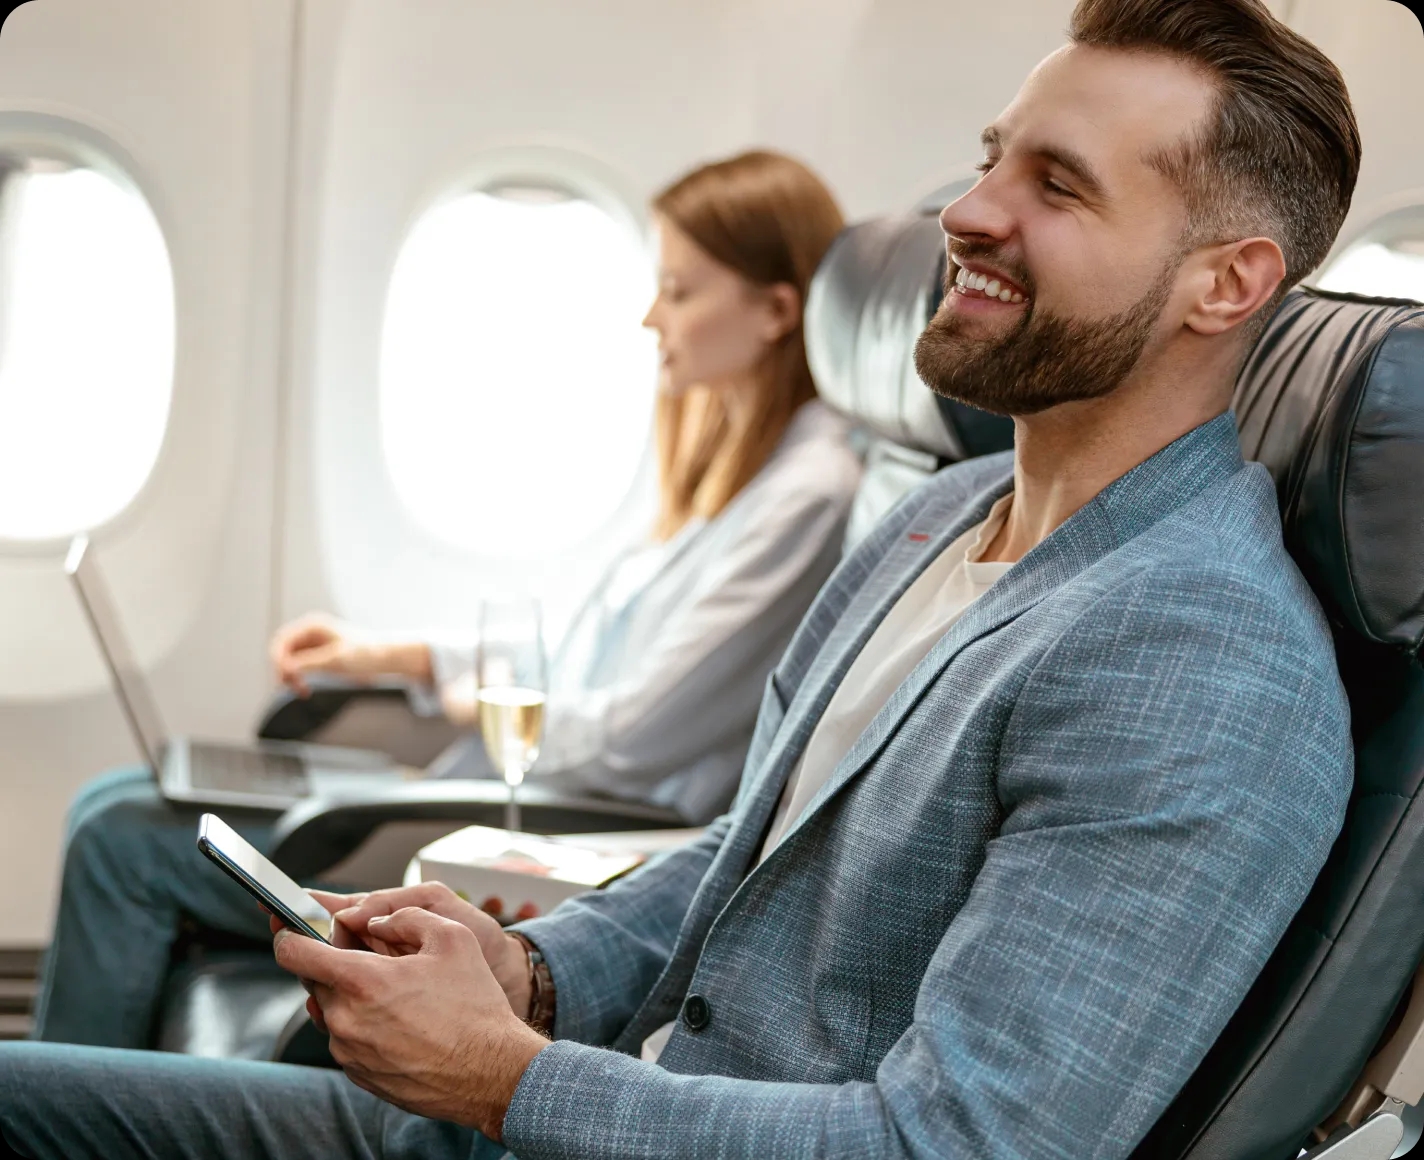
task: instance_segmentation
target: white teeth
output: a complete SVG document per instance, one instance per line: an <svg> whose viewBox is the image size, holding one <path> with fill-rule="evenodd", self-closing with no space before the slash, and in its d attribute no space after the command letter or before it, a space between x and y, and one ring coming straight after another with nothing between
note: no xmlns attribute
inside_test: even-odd
<svg viewBox="0 0 1424 1160"><path fill-rule="evenodd" d="M979 291L989 298L995 298L1004 303L1020 303L1024 301L1024 294L1013 289L1007 284L983 274L976 274L963 267L959 267L954 284L963 290Z"/></svg>

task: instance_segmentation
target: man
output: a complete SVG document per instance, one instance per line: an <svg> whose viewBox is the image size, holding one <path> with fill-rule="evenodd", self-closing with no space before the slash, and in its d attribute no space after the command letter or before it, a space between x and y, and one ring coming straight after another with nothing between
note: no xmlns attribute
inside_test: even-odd
<svg viewBox="0 0 1424 1160"><path fill-rule="evenodd" d="M1242 465L1228 406L1236 368L1281 292L1322 260L1347 208L1359 162L1359 135L1337 70L1252 0L1083 0L1074 14L1071 44L1042 63L987 134L983 180L945 213L951 289L916 350L920 372L936 389L1016 417L1017 454L950 468L902 503L844 563L810 611L768 685L739 800L699 841L508 936L444 890L428 886L352 899L339 924L386 955L278 935L277 961L306 980L349 1079L330 1073L23 1044L0 1051L0 1130L22 1156L496 1156L502 1143L523 1160L613 1157L1125 1157L1169 1103L1237 1005L1308 890L1340 825L1352 775L1346 709L1321 615L1282 547L1273 489L1262 468ZM552 1044L522 1019L553 1026Z"/></svg>

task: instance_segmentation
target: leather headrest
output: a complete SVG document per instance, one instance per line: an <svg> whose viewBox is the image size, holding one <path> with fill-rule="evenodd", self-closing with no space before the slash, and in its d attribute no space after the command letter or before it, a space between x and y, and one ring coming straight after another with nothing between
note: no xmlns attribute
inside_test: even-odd
<svg viewBox="0 0 1424 1160"><path fill-rule="evenodd" d="M808 361L822 399L891 442L950 461L1008 448L1012 442L1012 422L934 395L920 380L913 365L914 343L941 300L946 259L943 231L934 215L911 214L855 224L843 231L821 263L808 292L805 327Z"/></svg>
<svg viewBox="0 0 1424 1160"><path fill-rule="evenodd" d="M1277 482L1287 546L1332 618L1372 640L1420 652L1424 647L1424 305L1301 289L1289 293L1248 358L1237 384L1234 402L1245 457L1264 463ZM852 225L835 241L812 282L806 309L807 355L823 399L888 440L950 461L1011 445L1009 421L939 398L921 382L913 367L914 342L940 301L945 261L943 237L936 217L913 214Z"/></svg>
<svg viewBox="0 0 1424 1160"><path fill-rule="evenodd" d="M1298 289L1288 295L1247 360L1237 383L1234 401L1244 456L1262 462L1276 479L1287 545L1330 616L1368 638L1418 653L1424 645L1424 307L1416 303Z"/></svg>

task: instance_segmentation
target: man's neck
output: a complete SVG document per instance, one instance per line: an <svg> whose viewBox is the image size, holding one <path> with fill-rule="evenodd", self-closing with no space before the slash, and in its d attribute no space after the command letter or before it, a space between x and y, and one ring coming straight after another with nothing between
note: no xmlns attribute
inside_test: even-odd
<svg viewBox="0 0 1424 1160"><path fill-rule="evenodd" d="M985 562L1017 562L1106 487L1173 441L1224 411L1220 392L1185 389L1180 381L1172 388L1156 390L1136 389L1128 384L1104 398L1061 405L1036 414L1015 418L1014 499L1006 520L981 560Z"/></svg>

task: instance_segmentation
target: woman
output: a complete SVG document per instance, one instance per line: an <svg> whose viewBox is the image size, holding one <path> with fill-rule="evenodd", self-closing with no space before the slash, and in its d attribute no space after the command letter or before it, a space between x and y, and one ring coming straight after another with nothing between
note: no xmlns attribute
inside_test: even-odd
<svg viewBox="0 0 1424 1160"><path fill-rule="evenodd" d="M660 287L645 323L660 335L661 371L656 426L661 505L651 534L619 556L580 611L555 661L544 742L534 778L674 808L692 823L705 822L723 810L735 789L766 676L835 560L859 468L845 441L845 423L815 400L801 333L801 308L809 278L841 224L840 214L819 181L802 166L776 154L753 153L697 170L653 201L660 254ZM401 676L439 688L447 715L468 722L474 703L470 644L388 642L317 615L280 630L271 651L280 678L300 692L309 673L354 677Z"/></svg>
<svg viewBox="0 0 1424 1160"><path fill-rule="evenodd" d="M556 669L539 771L587 789L672 806L691 822L708 821L731 801L765 680L814 594L834 566L859 469L841 420L815 400L802 337L802 309L810 278L843 222L832 196L806 167L775 153L753 152L695 170L653 200L661 263L658 294L644 323L658 332L661 366L656 422L661 504L650 535L616 562L575 624ZM35 1038L116 1046L147 1047L172 945L184 914L209 927L261 939L268 931L262 914L197 853L194 813L162 801L146 769L98 778L81 792L70 812L59 912L37 1009ZM324 617L308 617L278 632L271 648L280 678L300 691L310 673L403 675L438 687L452 716L469 714L471 649L424 642L383 643ZM227 819L260 848L270 835L261 819Z"/></svg>

